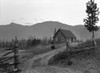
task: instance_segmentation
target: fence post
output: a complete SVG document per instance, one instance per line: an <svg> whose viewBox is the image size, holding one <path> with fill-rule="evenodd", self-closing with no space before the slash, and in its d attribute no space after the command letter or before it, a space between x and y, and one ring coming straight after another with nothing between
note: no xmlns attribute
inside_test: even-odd
<svg viewBox="0 0 100 73"><path fill-rule="evenodd" d="M18 58L18 44L15 44L14 49L13 47L14 53L14 73L20 73L19 70L18 63L19 65Z"/></svg>
<svg viewBox="0 0 100 73"><path fill-rule="evenodd" d="M19 64L18 57L18 42L15 40L14 44L11 49L5 49L7 50L11 50L11 51L6 53L6 54L3 55L3 58L0 58L0 65L3 65L1 66L0 67L2 68L6 71L8 71L8 69L5 68L9 67L9 68L13 67L14 68L10 70L11 71L7 73L20 73L21 70L19 69L18 64ZM14 62L10 64L11 63L6 62L9 60L11 60L12 58ZM10 54L13 53L14 53L14 55L10 57L6 57Z"/></svg>
<svg viewBox="0 0 100 73"><path fill-rule="evenodd" d="M68 60L68 65L71 65L72 63L72 61L70 59L70 46L68 40L66 43L66 48L67 54L68 58L67 56Z"/></svg>

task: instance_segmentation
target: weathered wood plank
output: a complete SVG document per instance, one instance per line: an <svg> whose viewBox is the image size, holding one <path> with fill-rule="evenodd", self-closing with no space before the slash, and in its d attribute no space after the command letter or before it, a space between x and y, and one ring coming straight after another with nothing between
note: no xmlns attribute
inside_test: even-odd
<svg viewBox="0 0 100 73"><path fill-rule="evenodd" d="M13 50L3 55L4 56L10 55L8 54L15 52Z"/></svg>

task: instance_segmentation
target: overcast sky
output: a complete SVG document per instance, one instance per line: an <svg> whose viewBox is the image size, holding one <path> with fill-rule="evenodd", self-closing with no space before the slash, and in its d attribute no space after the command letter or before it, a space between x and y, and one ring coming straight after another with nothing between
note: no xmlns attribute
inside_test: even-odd
<svg viewBox="0 0 100 73"><path fill-rule="evenodd" d="M83 20L86 16L85 9L86 11L86 2L90 0L0 0L0 25L9 24L10 22L14 22L19 23L25 25L30 25L41 22L46 21L57 21L71 25L84 24ZM95 0L95 1L98 5L99 9L100 7L100 0ZM100 20L98 24L100 27ZM99 17L100 19L100 16Z"/></svg>

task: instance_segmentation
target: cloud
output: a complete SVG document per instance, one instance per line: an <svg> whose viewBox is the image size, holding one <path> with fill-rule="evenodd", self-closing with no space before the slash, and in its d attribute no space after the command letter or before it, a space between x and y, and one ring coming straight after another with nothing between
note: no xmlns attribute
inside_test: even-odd
<svg viewBox="0 0 100 73"><path fill-rule="evenodd" d="M27 25L33 24L28 22L23 24L29 24Z"/></svg>
<svg viewBox="0 0 100 73"><path fill-rule="evenodd" d="M19 20L24 20L24 18L19 18Z"/></svg>
<svg viewBox="0 0 100 73"><path fill-rule="evenodd" d="M56 20L61 21L68 24L78 24L83 23L83 20L86 16L85 10L86 4L87 1L85 0L0 0L2 5L1 16L0 21L2 21L2 23L9 22L13 21L11 20L14 19L14 21L20 22L23 23L27 22L31 22L32 24L33 20L35 22L33 23L42 21L47 20ZM97 4L98 2L98 6L100 9L100 0L96 0ZM29 24L31 23L27 23Z"/></svg>

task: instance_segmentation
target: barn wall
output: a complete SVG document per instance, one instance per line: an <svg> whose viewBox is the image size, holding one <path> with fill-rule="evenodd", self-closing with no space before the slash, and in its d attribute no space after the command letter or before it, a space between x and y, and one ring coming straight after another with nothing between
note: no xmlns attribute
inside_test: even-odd
<svg viewBox="0 0 100 73"><path fill-rule="evenodd" d="M54 43L57 44L62 43L66 43L66 41L71 42L75 42L76 40L76 38L69 38L71 37L65 38L61 32L59 31L56 35L54 39Z"/></svg>
<svg viewBox="0 0 100 73"><path fill-rule="evenodd" d="M61 32L57 32L59 33L55 36L54 41L54 43L65 43L66 41L65 37L63 36Z"/></svg>

